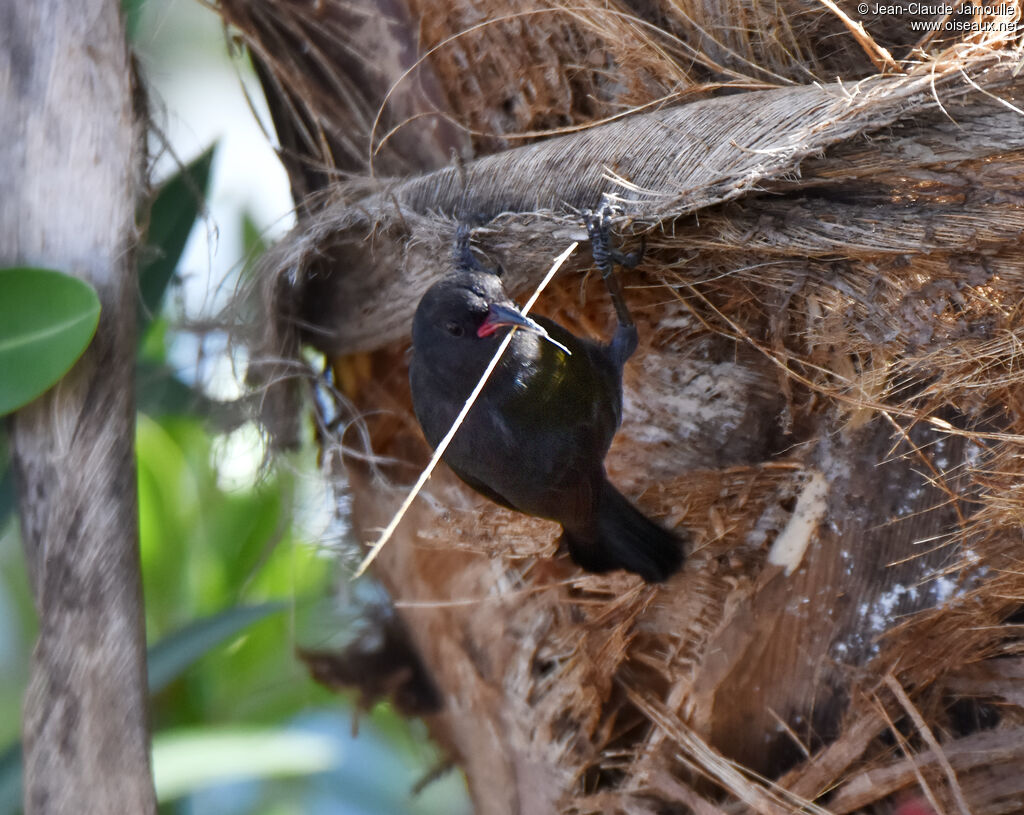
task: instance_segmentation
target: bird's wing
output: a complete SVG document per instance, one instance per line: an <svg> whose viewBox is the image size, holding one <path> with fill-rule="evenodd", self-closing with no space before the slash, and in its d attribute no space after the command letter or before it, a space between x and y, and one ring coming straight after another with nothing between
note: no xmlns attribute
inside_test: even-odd
<svg viewBox="0 0 1024 815"><path fill-rule="evenodd" d="M518 509L496 491L483 482L450 463L449 466L458 477L474 490L490 500L508 509L514 510Z"/></svg>

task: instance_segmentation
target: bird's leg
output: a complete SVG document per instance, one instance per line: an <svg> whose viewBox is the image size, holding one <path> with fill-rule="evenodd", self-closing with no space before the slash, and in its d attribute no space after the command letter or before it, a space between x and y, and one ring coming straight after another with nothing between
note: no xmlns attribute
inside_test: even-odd
<svg viewBox="0 0 1024 815"><path fill-rule="evenodd" d="M470 271L479 270L480 265L471 249L471 239L472 227L464 222L460 222L457 228L453 250L453 260L456 269L460 271Z"/></svg>
<svg viewBox="0 0 1024 815"><path fill-rule="evenodd" d="M617 263L628 268L636 267L643 255L644 245L635 253L623 254L611 248L611 217L615 208L604 200L596 213L586 209L583 214L591 245L592 254L596 265L601 274L610 295L617 315L618 327L611 343L611 347L617 358L620 366L631 356L638 343L637 331L624 297L621 282L614 273L614 265Z"/></svg>
<svg viewBox="0 0 1024 815"><path fill-rule="evenodd" d="M643 256L644 247L633 253L625 254L611 248L611 219L614 209L610 204L603 202L596 211L584 210L583 215L591 245L592 254L596 265L602 276L613 302L619 324L628 327L634 324L623 294L621 283L614 273L615 263L630 268L635 267Z"/></svg>
<svg viewBox="0 0 1024 815"><path fill-rule="evenodd" d="M459 271L473 271L489 273L501 277L504 270L499 266L492 268L486 267L478 260L471 247L472 226L465 222L460 222L457 228L455 244L453 248L453 258L455 269Z"/></svg>

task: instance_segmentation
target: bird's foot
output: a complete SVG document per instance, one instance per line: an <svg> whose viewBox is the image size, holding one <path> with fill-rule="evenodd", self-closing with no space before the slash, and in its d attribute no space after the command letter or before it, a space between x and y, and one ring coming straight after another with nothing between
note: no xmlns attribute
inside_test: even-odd
<svg viewBox="0 0 1024 815"><path fill-rule="evenodd" d="M604 267L610 269L615 264L629 268L635 268L643 258L646 248L646 239L641 235L641 247L637 250L626 254L612 247L611 225L613 217L623 215L623 209L603 195L602 200L597 210L584 209L582 213L596 264L604 271Z"/></svg>
<svg viewBox="0 0 1024 815"><path fill-rule="evenodd" d="M602 197L602 201L597 210L584 209L582 213L590 242L594 261L603 277L607 278L612 272L615 260L611 246L611 219L617 212L617 208Z"/></svg>
<svg viewBox="0 0 1024 815"><path fill-rule="evenodd" d="M611 224L613 216L623 213L621 209L602 195L602 202L596 210L584 210L582 214L591 244L591 249L595 264L600 272L612 299L620 325L630 327L634 325L624 298L620 281L614 274L614 264L630 268L635 267L642 259L645 248L643 243L638 251L631 253L623 253L611 248Z"/></svg>
<svg viewBox="0 0 1024 815"><path fill-rule="evenodd" d="M641 246L633 252L625 253L612 249L611 254L613 261L619 265L629 269L635 268L642 260L646 251L646 236L640 235Z"/></svg>

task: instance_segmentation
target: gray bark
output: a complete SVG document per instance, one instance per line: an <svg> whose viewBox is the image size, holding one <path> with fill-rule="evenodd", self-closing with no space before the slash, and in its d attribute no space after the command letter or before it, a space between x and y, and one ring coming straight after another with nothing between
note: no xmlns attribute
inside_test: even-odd
<svg viewBox="0 0 1024 815"><path fill-rule="evenodd" d="M117 0L0 1L0 195L0 263L51 266L89 281L98 291L103 310L94 342L66 378L51 391L15 415L10 425L24 544L41 626L23 708L26 813L155 813L146 712L145 645L138 550L133 381L135 285L132 251L139 147L135 125L129 55Z"/></svg>

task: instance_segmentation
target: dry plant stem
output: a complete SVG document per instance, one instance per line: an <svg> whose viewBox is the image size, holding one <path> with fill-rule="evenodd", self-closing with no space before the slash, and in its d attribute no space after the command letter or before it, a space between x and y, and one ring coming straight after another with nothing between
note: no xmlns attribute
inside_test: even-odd
<svg viewBox="0 0 1024 815"><path fill-rule="evenodd" d="M935 794L924 775L921 765L909 746L905 737L901 734L894 721L887 712L881 699L876 695L875 702L887 722L889 730L897 743L901 752L912 767L914 775L920 788L937 815L946 815Z"/></svg>
<svg viewBox="0 0 1024 815"><path fill-rule="evenodd" d="M836 15L851 33L877 68L882 72L890 71L895 72L899 71L899 66L886 48L880 47L866 31L862 23L854 20L848 15L831 0L818 0L822 4Z"/></svg>
<svg viewBox="0 0 1024 815"><path fill-rule="evenodd" d="M895 696L897 700L911 718L922 737L929 746L944 772L959 809L960 815L972 815L964 796L955 772L932 731L895 676L890 673L885 676L884 681Z"/></svg>
<svg viewBox="0 0 1024 815"><path fill-rule="evenodd" d="M353 575L353 579L360 577L374 560L391 537L398 525L436 467L478 397L511 341L513 331L509 330L454 422L451 428L439 444L428 464L379 538L374 544ZM527 314L543 291L565 261L579 245L574 241L555 260L545 276L521 311L523 315Z"/></svg>
<svg viewBox="0 0 1024 815"><path fill-rule="evenodd" d="M830 809L838 815L855 812L904 788L917 779L921 768L939 769L938 757L933 750L859 773L847 779L831 802ZM1016 768L1020 766L1023 756L1024 733L1020 727L1007 730L983 731L947 744L944 752L951 765L963 773L969 773L985 767L1010 764Z"/></svg>
<svg viewBox="0 0 1024 815"><path fill-rule="evenodd" d="M817 815L829 815L828 811L763 778L751 778L751 773L718 753L703 740L690 728L680 721L657 700L626 686L626 692L632 702L647 713L655 724L663 729L681 749L679 757L693 769L720 785L761 815L781 815L795 810L804 811Z"/></svg>
<svg viewBox="0 0 1024 815"><path fill-rule="evenodd" d="M842 738L815 754L809 763L783 777L780 783L796 795L806 798L815 798L827 791L844 768L851 766L864 752L868 745L884 728L885 722L873 706L863 706L861 715L853 720L853 725L847 729Z"/></svg>

